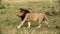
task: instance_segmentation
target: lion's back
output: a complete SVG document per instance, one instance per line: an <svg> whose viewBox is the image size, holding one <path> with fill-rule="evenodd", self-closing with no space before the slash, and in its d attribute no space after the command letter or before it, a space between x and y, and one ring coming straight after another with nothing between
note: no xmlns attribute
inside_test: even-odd
<svg viewBox="0 0 60 34"><path fill-rule="evenodd" d="M43 18L44 17L44 13L28 13L28 15L27 19L32 20L30 21L35 21L39 19L39 18Z"/></svg>

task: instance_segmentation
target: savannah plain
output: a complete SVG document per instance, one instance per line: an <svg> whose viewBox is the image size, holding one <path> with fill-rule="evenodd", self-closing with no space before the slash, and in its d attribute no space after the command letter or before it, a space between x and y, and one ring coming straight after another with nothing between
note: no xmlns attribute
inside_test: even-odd
<svg viewBox="0 0 60 34"><path fill-rule="evenodd" d="M60 0L0 0L0 34L60 34ZM51 23L49 23L50 27L48 28L46 24L43 22L42 23L42 27L41 28L36 30L36 28L38 24L35 22L34 24L32 21L31 26L31 28L27 28L27 23L24 24L23 27L22 27L19 29L15 28L21 23L21 18L17 17L15 13L19 8L23 8L27 9L31 12L36 12L36 13L40 12L44 12L47 16L49 20Z"/></svg>

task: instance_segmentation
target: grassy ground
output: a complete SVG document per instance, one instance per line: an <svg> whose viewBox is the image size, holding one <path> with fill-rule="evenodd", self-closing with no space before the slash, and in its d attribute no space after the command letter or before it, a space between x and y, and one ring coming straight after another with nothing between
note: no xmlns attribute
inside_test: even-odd
<svg viewBox="0 0 60 34"><path fill-rule="evenodd" d="M13 3L8 3L6 2L5 4L4 2L0 8L0 34L60 34L60 22L59 24L60 20L60 18L59 20L60 16L59 14L60 12L59 11L60 7L58 3L56 2L52 3L46 2L29 2L19 3L15 3L11 2ZM31 24L32 27L28 29L28 28L25 27L28 25L24 24L26 25L21 28L22 29L18 29L15 27L19 25L18 24L21 22L20 18L19 18L15 15L15 11L20 7L30 10L30 12L45 12L48 17L50 21L56 21L52 23L50 23L50 28L47 27L46 24L43 23L41 28L36 30L36 27L35 26L39 25L35 23L31 23L32 25ZM2 10L1 8L2 6ZM34 24L34 25L33 26L33 24ZM43 26L43 24L44 24L44 25Z"/></svg>

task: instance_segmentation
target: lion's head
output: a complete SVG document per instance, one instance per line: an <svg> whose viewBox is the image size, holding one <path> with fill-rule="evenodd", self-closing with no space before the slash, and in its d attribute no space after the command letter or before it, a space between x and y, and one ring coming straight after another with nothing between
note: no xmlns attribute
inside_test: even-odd
<svg viewBox="0 0 60 34"><path fill-rule="evenodd" d="M24 13L22 10L17 10L16 13L17 16L21 17Z"/></svg>
<svg viewBox="0 0 60 34"><path fill-rule="evenodd" d="M31 12L27 10L22 8L20 8L16 11L16 15L19 17L21 17L22 21L24 19L27 13L29 13Z"/></svg>

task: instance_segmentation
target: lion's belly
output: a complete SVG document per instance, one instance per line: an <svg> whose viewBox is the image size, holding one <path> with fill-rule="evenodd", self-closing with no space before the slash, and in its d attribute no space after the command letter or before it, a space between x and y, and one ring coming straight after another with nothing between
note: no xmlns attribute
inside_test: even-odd
<svg viewBox="0 0 60 34"><path fill-rule="evenodd" d="M31 14L28 16L28 20L33 21L37 21L38 17L37 14L33 14L35 15Z"/></svg>

